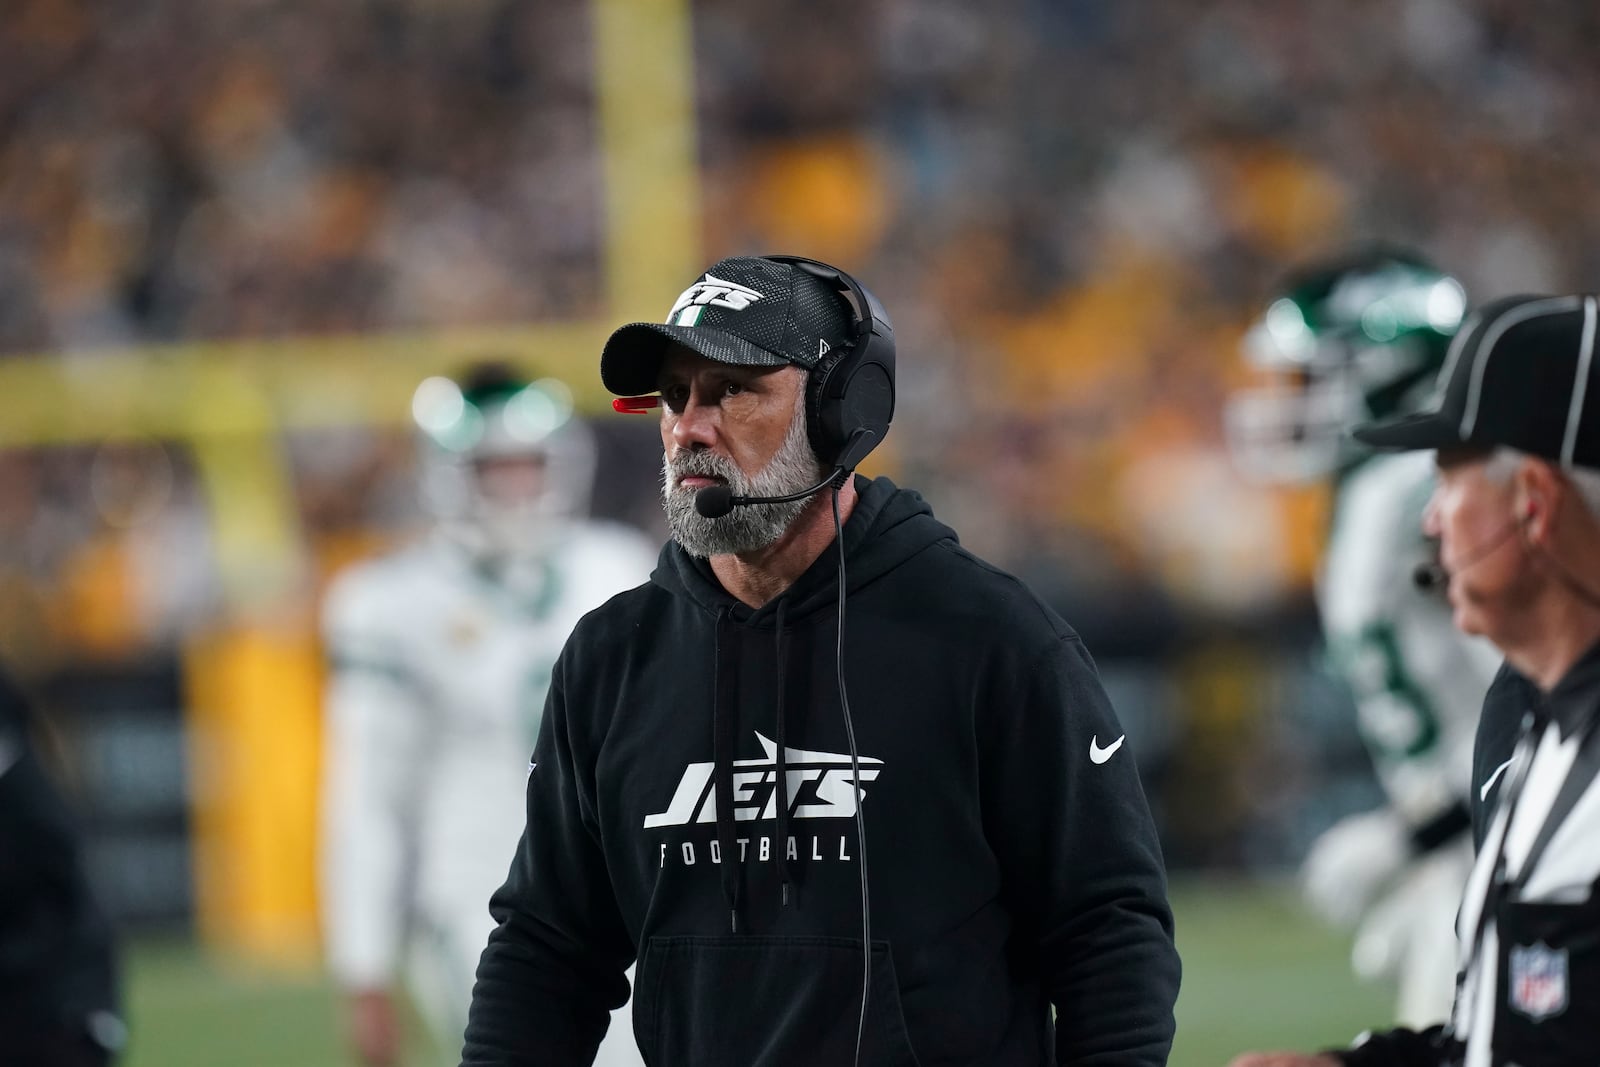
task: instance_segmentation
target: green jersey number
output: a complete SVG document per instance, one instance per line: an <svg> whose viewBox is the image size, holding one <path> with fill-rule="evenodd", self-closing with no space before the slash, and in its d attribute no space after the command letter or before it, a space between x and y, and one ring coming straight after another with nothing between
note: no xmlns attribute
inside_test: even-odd
<svg viewBox="0 0 1600 1067"><path fill-rule="evenodd" d="M1431 700L1408 672L1393 626L1385 622L1374 622L1355 635L1331 643L1331 650L1336 667L1349 685L1356 700L1361 734L1376 757L1391 762L1406 762L1428 753L1440 742L1440 721Z"/></svg>

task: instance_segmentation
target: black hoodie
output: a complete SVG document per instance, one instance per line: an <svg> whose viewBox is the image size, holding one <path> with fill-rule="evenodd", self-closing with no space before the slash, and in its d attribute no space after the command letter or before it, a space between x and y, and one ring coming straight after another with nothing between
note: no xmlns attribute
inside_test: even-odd
<svg viewBox="0 0 1600 1067"><path fill-rule="evenodd" d="M491 910L498 923L480 963L463 1058L464 1065L589 1065L612 1010L628 999L624 968L638 956L633 1016L637 1040L652 1067L746 1067L853 1063L863 983L861 859L866 855L873 946L862 1065L1164 1065L1173 1033L1179 970L1157 838L1124 736L1078 635L1015 579L965 552L917 494L858 478L860 496L844 532L848 579L842 670L858 748L866 846L858 839L848 742L836 682L837 548L830 548L779 598L755 611L726 594L707 566L669 542L650 584L620 595L579 623L557 665L529 775L526 833Z"/></svg>

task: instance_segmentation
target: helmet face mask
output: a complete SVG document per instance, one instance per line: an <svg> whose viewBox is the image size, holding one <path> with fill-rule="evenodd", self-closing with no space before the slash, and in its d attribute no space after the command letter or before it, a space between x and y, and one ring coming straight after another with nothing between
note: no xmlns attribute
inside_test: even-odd
<svg viewBox="0 0 1600 1067"><path fill-rule="evenodd" d="M1245 337L1244 351L1263 384L1234 393L1224 413L1224 429L1237 466L1249 476L1276 483L1320 480L1349 466L1367 454L1347 436L1352 425L1391 414L1415 400L1432 385L1449 343L1466 312L1465 292L1459 282L1408 253L1380 249L1305 272L1273 301Z"/></svg>
<svg viewBox="0 0 1600 1067"><path fill-rule="evenodd" d="M487 385L461 384L441 376L422 381L413 396L412 416L419 431L422 503L449 535L477 555L513 561L542 554L569 524L587 513L595 460L595 446L589 430L574 414L570 393L562 383L551 379L528 382L500 374Z"/></svg>
<svg viewBox="0 0 1600 1067"><path fill-rule="evenodd" d="M1308 377L1303 384L1287 381L1244 390L1231 397L1225 412L1225 427L1235 463L1249 478L1267 482L1293 484L1320 481L1339 469L1346 460L1345 430L1362 419L1362 394L1348 375L1334 374L1315 382Z"/></svg>

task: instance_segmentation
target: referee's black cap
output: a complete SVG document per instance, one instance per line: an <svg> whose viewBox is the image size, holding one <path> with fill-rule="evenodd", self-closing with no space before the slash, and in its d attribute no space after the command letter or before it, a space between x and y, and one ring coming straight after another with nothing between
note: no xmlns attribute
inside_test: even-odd
<svg viewBox="0 0 1600 1067"><path fill-rule="evenodd" d="M1430 409L1357 427L1353 432L1356 439L1383 450L1437 449L1463 446L1506 447L1554 461L1566 467L1600 468L1600 362L1594 358L1600 301L1592 294L1552 296L1514 296L1491 302L1468 316L1451 344Z"/></svg>

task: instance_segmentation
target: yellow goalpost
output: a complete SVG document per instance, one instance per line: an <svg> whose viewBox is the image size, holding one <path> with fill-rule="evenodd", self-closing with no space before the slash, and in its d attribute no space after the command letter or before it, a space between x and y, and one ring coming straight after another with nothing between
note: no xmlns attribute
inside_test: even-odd
<svg viewBox="0 0 1600 1067"><path fill-rule="evenodd" d="M195 343L0 359L0 393L8 402L0 428L0 449L155 439L181 444L193 454L208 510L227 609L224 623L191 639L184 650L185 728L194 770L190 786L197 925L210 946L257 961L300 965L315 958L317 939L315 873L320 732L319 653L315 634L283 610L287 591L303 590L308 564L281 438L287 432L323 427L400 425L416 382L486 351L503 352L568 381L584 411L606 410L595 361L606 332L619 321L659 318L663 301L701 265L691 14L687 0L595 0L591 6L602 177L604 320L425 333Z"/></svg>

